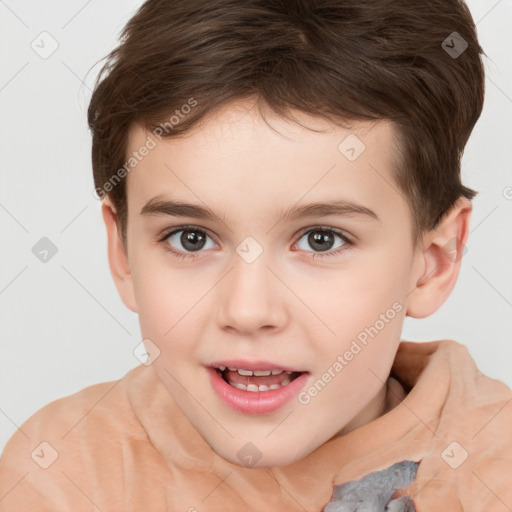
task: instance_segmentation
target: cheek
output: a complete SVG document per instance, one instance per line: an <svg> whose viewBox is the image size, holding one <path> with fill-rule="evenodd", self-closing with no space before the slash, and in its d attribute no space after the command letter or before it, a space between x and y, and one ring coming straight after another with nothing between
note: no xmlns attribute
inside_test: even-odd
<svg viewBox="0 0 512 512"><path fill-rule="evenodd" d="M350 277L351 285L354 292L354 296L366 299L370 303L384 305L388 302L392 303L396 300L400 300L407 285L410 275L412 260L412 254L402 238L390 235L384 236L385 240L380 242L374 249L368 249L359 255Z"/></svg>
<svg viewBox="0 0 512 512"><path fill-rule="evenodd" d="M194 312L204 292L200 289L191 286L192 281L186 272L180 271L164 264L160 261L147 261L134 269L133 276L133 282L138 308L138 312L141 331L144 337L154 338L166 344L187 326L190 327L190 319L194 317Z"/></svg>
<svg viewBox="0 0 512 512"><path fill-rule="evenodd" d="M329 365L341 354L350 349L354 340L366 354L359 354L353 358L369 363L380 354L384 356L388 349L393 350L393 341L399 338L401 333L405 298L408 292L407 285L407 262L404 257L399 261L391 252L381 251L377 257L369 258L341 271L330 280L328 288L324 287L322 292L312 287L304 291L303 296L308 298L307 302L322 320L323 326L319 323L319 335L315 338L319 353L323 354L321 365Z"/></svg>
<svg viewBox="0 0 512 512"><path fill-rule="evenodd" d="M370 254L359 254L354 256L348 265L342 267L338 270L333 270L329 276L321 276L320 282L316 280L308 281L303 279L301 287L302 295L305 299L314 298L315 302L319 308L319 314L326 314L332 319L338 319L346 323L357 325L378 313L380 309L389 307L395 300L399 300L402 296L406 279L404 270L406 263L395 258L393 254L381 250Z"/></svg>

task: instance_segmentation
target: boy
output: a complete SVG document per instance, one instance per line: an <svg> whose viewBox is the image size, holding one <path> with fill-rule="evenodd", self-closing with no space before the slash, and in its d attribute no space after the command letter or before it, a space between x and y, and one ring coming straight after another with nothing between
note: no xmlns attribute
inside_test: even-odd
<svg viewBox="0 0 512 512"><path fill-rule="evenodd" d="M8 443L0 462L0 511L53 510L147 511L326 510L506 511L512 509L511 389L479 372L465 347L452 339L417 343L399 340L405 315L423 319L438 310L454 288L468 235L473 191L460 183L460 156L482 108L484 76L474 24L466 5L458 1L319 0L269 1L148 0L128 23L97 82L89 108L94 179L107 231L109 266L123 303L139 315L147 360L117 381L98 384L47 405L26 421Z"/></svg>

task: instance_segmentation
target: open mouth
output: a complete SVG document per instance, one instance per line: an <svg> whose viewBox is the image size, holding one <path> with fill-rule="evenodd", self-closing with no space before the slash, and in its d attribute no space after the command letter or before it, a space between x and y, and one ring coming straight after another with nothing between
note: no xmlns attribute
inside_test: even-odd
<svg viewBox="0 0 512 512"><path fill-rule="evenodd" d="M286 371L278 369L270 370L247 370L221 366L215 369L221 376L224 381L233 387L241 390L253 392L262 392L279 389L286 386L305 372L293 371Z"/></svg>
<svg viewBox="0 0 512 512"><path fill-rule="evenodd" d="M291 367L272 368L275 363L261 361L257 363L252 362L253 370L232 367L231 365L246 366L242 361L238 364L233 361L227 366L221 365L221 361L206 367L212 388L222 402L237 413L255 415L272 414L290 402L307 384L311 376L309 371L295 371Z"/></svg>

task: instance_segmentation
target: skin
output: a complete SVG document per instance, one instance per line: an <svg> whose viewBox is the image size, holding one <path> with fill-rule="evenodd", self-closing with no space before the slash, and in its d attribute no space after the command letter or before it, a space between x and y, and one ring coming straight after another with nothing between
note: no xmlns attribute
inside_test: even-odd
<svg viewBox="0 0 512 512"><path fill-rule="evenodd" d="M355 124L350 130L300 112L293 113L300 122L318 133L266 111L264 120L253 100L245 99L229 105L182 137L161 140L127 176L128 220L126 252L120 241L114 210L108 198L103 200L102 211L108 234L109 268L124 304L139 315L142 337L151 339L161 351L151 366L187 417L217 453L234 464L243 465L236 453L250 440L263 455L254 467L284 466L302 458L330 439L374 420L397 405L404 396L385 385L400 341L404 316L423 318L435 312L451 293L459 273L460 258L448 259L442 247L455 236L465 245L472 204L462 197L434 231L426 232L419 247L412 247L412 215L391 174L394 163L393 125L387 121ZM275 413L259 416L239 414L224 405L213 391L204 366L227 358L264 359L310 372L307 388L327 371L364 328L374 324L397 300L403 309L305 406L294 399ZM376 212L379 221L361 215L308 217L288 221L282 214L294 205L342 199L362 205ZM141 209L151 198L155 196L206 206L224 218L222 223L190 217L142 216ZM195 252L180 242L180 234L159 242L166 233L187 223L207 232L206 243ZM308 233L325 227L342 232L355 245L347 246L336 234L324 252L308 242ZM341 141L353 132L365 143L366 150L351 163L337 148ZM235 250L248 235L254 238L264 251L253 263L247 263ZM128 155L141 148L149 133L134 124L129 136ZM193 257L183 260L166 251L165 245ZM330 254L344 246L338 256Z"/></svg>

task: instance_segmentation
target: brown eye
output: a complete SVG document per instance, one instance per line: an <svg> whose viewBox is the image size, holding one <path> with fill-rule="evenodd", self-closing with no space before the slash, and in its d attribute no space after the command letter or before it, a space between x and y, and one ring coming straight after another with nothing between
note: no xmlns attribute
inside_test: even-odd
<svg viewBox="0 0 512 512"><path fill-rule="evenodd" d="M211 239L204 230L193 227L182 226L178 229L176 229L167 234L160 240L164 245L167 250L176 255L184 258L189 256L194 257L191 253L195 253L200 252L204 249L216 247L216 244L212 240L209 247L208 244L208 240Z"/></svg>
<svg viewBox="0 0 512 512"><path fill-rule="evenodd" d="M205 244L206 238L206 234L203 232L188 230L182 230L179 239L179 241L186 250L191 251L197 251L203 248Z"/></svg>
<svg viewBox="0 0 512 512"><path fill-rule="evenodd" d="M351 241L341 233L332 229L317 227L318 228L311 229L303 233L297 245L302 250L310 252L309 248L313 249L314 252L313 257L322 257L333 256L338 254L350 246L353 245ZM336 240L337 238L343 242L336 245ZM300 245L300 241L304 239L307 242ZM325 255L321 253L326 253Z"/></svg>

